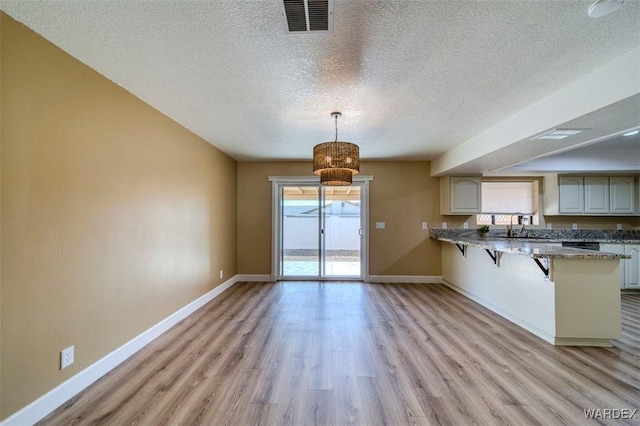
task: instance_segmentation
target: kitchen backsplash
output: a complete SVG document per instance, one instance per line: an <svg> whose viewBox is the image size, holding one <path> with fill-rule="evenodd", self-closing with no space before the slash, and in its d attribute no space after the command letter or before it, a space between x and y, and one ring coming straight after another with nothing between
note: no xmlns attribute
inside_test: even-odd
<svg viewBox="0 0 640 426"><path fill-rule="evenodd" d="M514 227L515 235L521 238L538 238L553 241L592 241L622 243L640 243L640 230L605 230L583 229L576 230L566 229L528 229L521 231L518 227ZM477 229L430 229L430 238L465 236L471 238L479 237ZM503 227L499 229L491 229L484 238L504 238L508 235Z"/></svg>

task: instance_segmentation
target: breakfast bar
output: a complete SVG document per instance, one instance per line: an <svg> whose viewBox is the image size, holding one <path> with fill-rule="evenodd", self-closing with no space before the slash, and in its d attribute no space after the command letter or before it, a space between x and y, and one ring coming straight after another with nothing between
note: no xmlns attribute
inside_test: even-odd
<svg viewBox="0 0 640 426"><path fill-rule="evenodd" d="M535 239L520 239L495 236L482 237L470 232L462 233L446 230L431 230L431 238L442 242L442 279L444 284L554 345L583 346L611 346L610 340L621 337L621 308L619 278L620 259L628 257L621 254L562 247L560 243Z"/></svg>

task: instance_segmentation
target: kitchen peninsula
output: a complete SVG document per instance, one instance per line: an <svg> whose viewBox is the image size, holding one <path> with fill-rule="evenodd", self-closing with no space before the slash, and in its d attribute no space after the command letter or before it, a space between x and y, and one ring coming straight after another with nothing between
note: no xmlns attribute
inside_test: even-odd
<svg viewBox="0 0 640 426"><path fill-rule="evenodd" d="M621 309L619 279L620 259L629 257L619 254L562 247L559 241L547 235L534 235L529 238L509 238L499 235L479 236L474 230L459 230L431 229L429 237L443 242L442 247L442 279L444 284L477 302L554 345L585 346L611 346L610 340L621 337Z"/></svg>

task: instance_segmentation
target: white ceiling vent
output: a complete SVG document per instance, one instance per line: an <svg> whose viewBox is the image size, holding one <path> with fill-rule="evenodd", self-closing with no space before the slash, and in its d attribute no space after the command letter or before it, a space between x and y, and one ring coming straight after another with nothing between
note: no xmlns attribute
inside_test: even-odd
<svg viewBox="0 0 640 426"><path fill-rule="evenodd" d="M289 33L320 32L331 32L333 29L333 0L281 0L282 15L284 19L285 31Z"/></svg>

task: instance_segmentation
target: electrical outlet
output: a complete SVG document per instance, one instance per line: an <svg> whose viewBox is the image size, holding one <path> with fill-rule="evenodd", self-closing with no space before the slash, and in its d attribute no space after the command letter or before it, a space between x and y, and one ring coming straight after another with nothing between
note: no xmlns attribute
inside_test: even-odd
<svg viewBox="0 0 640 426"><path fill-rule="evenodd" d="M448 222L443 222L442 225L442 229L447 229L448 224L446 223Z"/></svg>
<svg viewBox="0 0 640 426"><path fill-rule="evenodd" d="M467 229L469 228L469 224L465 222L464 224L463 222L463 229Z"/></svg>
<svg viewBox="0 0 640 426"><path fill-rule="evenodd" d="M428 222L422 222L422 228L423 230L427 230L428 228Z"/></svg>
<svg viewBox="0 0 640 426"><path fill-rule="evenodd" d="M60 356L60 368L61 370L69 366L74 363L74 347L73 345L69 347L62 350Z"/></svg>
<svg viewBox="0 0 640 426"><path fill-rule="evenodd" d="M547 223L546 225L546 229L553 229L553 227L552 223Z"/></svg>
<svg viewBox="0 0 640 426"><path fill-rule="evenodd" d="M385 229L386 225L386 223L384 222L376 222L376 229Z"/></svg>
<svg viewBox="0 0 640 426"><path fill-rule="evenodd" d="M578 224L577 223L573 223L572 225L572 229L575 230L579 229L578 228Z"/></svg>
<svg viewBox="0 0 640 426"><path fill-rule="evenodd" d="M622 230L623 228L622 224L617 224L616 227L617 230Z"/></svg>
<svg viewBox="0 0 640 426"><path fill-rule="evenodd" d="M221 270L220 269L219 274L220 279L222 279L224 275L223 272L223 270Z"/></svg>

